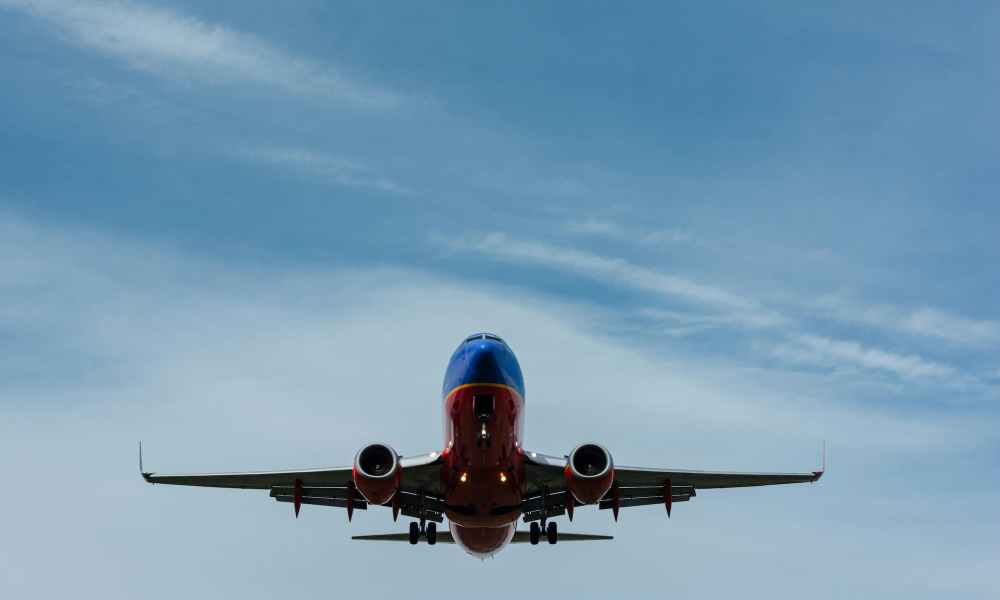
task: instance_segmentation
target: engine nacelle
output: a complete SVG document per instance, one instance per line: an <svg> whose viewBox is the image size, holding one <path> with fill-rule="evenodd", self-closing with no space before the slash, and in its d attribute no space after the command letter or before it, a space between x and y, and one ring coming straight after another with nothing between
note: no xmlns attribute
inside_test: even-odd
<svg viewBox="0 0 1000 600"><path fill-rule="evenodd" d="M614 480L614 470L612 457L604 447L591 443L578 445L569 456L565 471L566 487L581 504L596 504L610 489Z"/></svg>
<svg viewBox="0 0 1000 600"><path fill-rule="evenodd" d="M395 450L387 445L378 443L374 443L366 446L359 451L355 458L352 473L353 480L357 489L369 503L381 505L390 501L399 487L401 471L399 457Z"/></svg>

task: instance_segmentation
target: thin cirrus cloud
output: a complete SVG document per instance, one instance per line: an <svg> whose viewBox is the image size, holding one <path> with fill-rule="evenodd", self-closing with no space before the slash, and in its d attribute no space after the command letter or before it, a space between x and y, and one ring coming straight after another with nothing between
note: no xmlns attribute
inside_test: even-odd
<svg viewBox="0 0 1000 600"><path fill-rule="evenodd" d="M775 358L794 363L831 368L857 367L890 373L905 379L950 378L956 376L956 371L953 367L915 355L905 355L865 346L856 342L806 334L795 336L787 343L774 347L772 354Z"/></svg>
<svg viewBox="0 0 1000 600"><path fill-rule="evenodd" d="M890 374L901 380L917 383L943 383L956 384L972 382L975 378L951 365L911 353L897 353L851 340L812 334L802 328L802 324L754 299L720 288L634 264L620 258L611 258L580 250L557 247L549 244L513 239L501 232L484 236L442 242L452 247L483 254L495 259L574 273L604 284L658 295L667 301L681 301L692 306L693 313L657 307L647 307L638 311L637 316L665 325L661 333L675 337L683 337L714 329L749 329L768 349L769 356L791 366L815 366L840 370L857 369Z"/></svg>
<svg viewBox="0 0 1000 600"><path fill-rule="evenodd" d="M845 324L860 325L884 331L934 339L965 347L983 347L1000 345L1000 322L970 318L934 307L909 308L900 306L870 305L831 295L822 298L807 308L817 316L828 318ZM623 225L615 221L590 217L568 222L564 229L575 234L596 236L617 240L630 241L641 244L695 242L696 238L688 232L677 230L644 231L640 228Z"/></svg>
<svg viewBox="0 0 1000 600"><path fill-rule="evenodd" d="M821 299L819 303L820 310L841 321L856 323L915 336L932 338L967 347L982 347L1000 344L1000 322L973 319L935 308L925 307L914 309L884 305L866 306L833 296Z"/></svg>
<svg viewBox="0 0 1000 600"><path fill-rule="evenodd" d="M501 260L532 264L548 268L566 270L602 283L612 283L673 299L710 307L731 314L740 315L739 321L744 327L755 328L774 327L788 322L784 316L762 306L754 300L718 287L702 284L683 277L665 273L617 258L609 258L581 250L562 248L542 243L512 239L500 232L484 236L444 242L453 247L476 252Z"/></svg>
<svg viewBox="0 0 1000 600"><path fill-rule="evenodd" d="M584 235L600 236L618 240L634 241L643 244L651 245L677 243L692 243L696 240L690 233L677 229L662 229L643 231L633 231L617 222L591 217L585 219L569 221L565 226L566 230L572 233Z"/></svg>
<svg viewBox="0 0 1000 600"><path fill-rule="evenodd" d="M226 151L227 155L243 161L272 166L323 180L336 185L373 190L401 195L412 194L411 190L365 165L354 160L302 148L261 146L252 148L233 148Z"/></svg>
<svg viewBox="0 0 1000 600"><path fill-rule="evenodd" d="M399 95L354 79L328 63L293 55L253 35L167 9L130 2L100 2L89 0L78 2L58 2L50 0L0 0L0 6L27 14L51 25L69 42L124 62L131 67L176 80L207 82L251 83L276 88L291 94L316 97L360 108L381 110L392 109L400 104Z"/></svg>

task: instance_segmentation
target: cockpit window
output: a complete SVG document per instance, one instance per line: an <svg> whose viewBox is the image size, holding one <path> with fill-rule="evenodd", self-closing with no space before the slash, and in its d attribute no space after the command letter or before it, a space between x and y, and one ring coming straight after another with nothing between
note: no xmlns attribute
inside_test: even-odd
<svg viewBox="0 0 1000 600"><path fill-rule="evenodd" d="M465 342L475 341L481 339L487 339L496 341L505 344L504 340L498 336L494 334L488 333L483 332L474 334L466 338Z"/></svg>

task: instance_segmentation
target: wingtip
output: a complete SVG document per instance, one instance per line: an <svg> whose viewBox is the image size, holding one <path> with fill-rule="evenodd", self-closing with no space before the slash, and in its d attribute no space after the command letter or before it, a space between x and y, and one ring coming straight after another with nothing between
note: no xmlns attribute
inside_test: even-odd
<svg viewBox="0 0 1000 600"><path fill-rule="evenodd" d="M153 473L145 471L143 465L143 461L142 442L138 441L138 448L139 472L144 481L148 483L153 483L152 479Z"/></svg>
<svg viewBox="0 0 1000 600"><path fill-rule="evenodd" d="M817 471L813 471L813 477L812 482L816 482L820 480L824 474L826 470L826 440L823 440L822 446L821 463L821 468Z"/></svg>

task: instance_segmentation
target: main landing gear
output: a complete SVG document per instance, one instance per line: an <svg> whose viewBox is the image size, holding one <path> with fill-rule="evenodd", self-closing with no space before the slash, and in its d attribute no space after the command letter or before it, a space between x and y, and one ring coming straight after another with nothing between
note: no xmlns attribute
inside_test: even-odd
<svg viewBox="0 0 1000 600"><path fill-rule="evenodd" d="M556 544L558 540L557 522L548 522L544 528L547 542L550 544ZM541 537L542 527L538 522L530 522L529 535L529 541L531 545L537 545L539 542Z"/></svg>
<svg viewBox="0 0 1000 600"><path fill-rule="evenodd" d="M409 527L409 542L412 546L417 544L422 535L430 546L436 544L437 539L436 532L436 522L425 523L421 522L418 526L418 522L410 522Z"/></svg>

